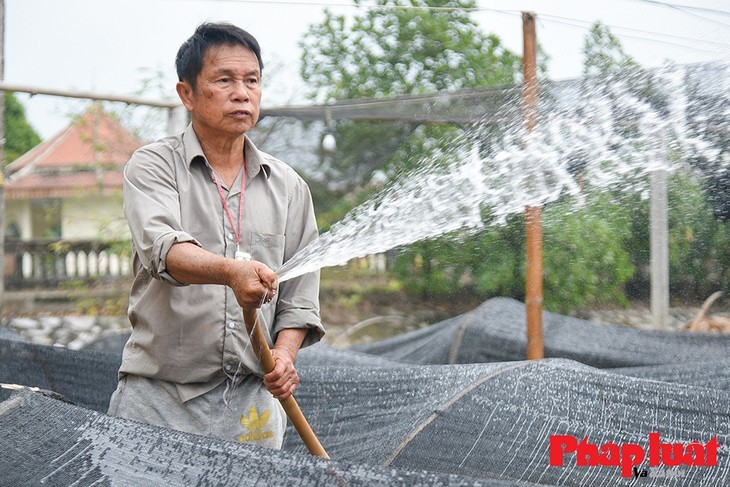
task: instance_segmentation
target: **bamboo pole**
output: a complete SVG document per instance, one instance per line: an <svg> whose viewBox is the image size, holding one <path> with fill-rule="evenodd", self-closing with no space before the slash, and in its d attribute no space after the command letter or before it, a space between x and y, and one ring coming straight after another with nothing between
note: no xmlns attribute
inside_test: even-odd
<svg viewBox="0 0 730 487"><path fill-rule="evenodd" d="M130 105L139 105L150 106L160 108L174 108L182 106L181 101L153 99L132 95L121 95L109 93L103 93L78 90L68 90L38 87L21 84L6 83L0 80L0 90L14 92L27 93L31 95L43 95L100 101L120 102Z"/></svg>
<svg viewBox="0 0 730 487"><path fill-rule="evenodd" d="M280 402L288 417L305 444L311 454L317 456L325 458L329 458L327 453L319 441L311 427L302 412L298 404L292 395ZM254 350L265 373L271 372L275 366L275 362L268 343L258 322L258 308L243 308L244 322Z"/></svg>
<svg viewBox="0 0 730 487"><path fill-rule="evenodd" d="M542 322L543 287L543 242L540 206L528 206L525 213L526 227L527 266L526 279L527 349L527 358L531 360L544 358ZM536 14L532 12L522 12L524 49L523 62L523 110L526 132L531 133L537 125L537 95L536 52Z"/></svg>

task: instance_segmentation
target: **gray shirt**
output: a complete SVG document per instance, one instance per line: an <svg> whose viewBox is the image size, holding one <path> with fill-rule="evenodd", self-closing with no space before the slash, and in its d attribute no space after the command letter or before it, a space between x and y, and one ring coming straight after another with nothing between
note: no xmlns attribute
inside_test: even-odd
<svg viewBox="0 0 730 487"><path fill-rule="evenodd" d="M179 242L191 242L213 253L233 258L236 250L235 234L224 209L219 191L196 134L191 124L181 136L169 137L143 147L134 153L124 170L124 211L131 230L135 276L130 296L129 315L133 331L124 349L120 375L133 374L176 383L183 402L213 389L228 378L240 377L248 373L263 375L246 333L241 310L231 289L222 285L185 285L177 281L166 271L166 256L172 245ZM262 152L246 137L244 150L246 177L241 249L275 271L299 250L318 237L311 196L306 183L286 164ZM314 272L280 284L275 300L261 308L259 319L270 339L284 328L309 328L303 347L315 343L325 334L319 316L319 272ZM227 203L237 226L242 170L230 189L221 182Z"/></svg>

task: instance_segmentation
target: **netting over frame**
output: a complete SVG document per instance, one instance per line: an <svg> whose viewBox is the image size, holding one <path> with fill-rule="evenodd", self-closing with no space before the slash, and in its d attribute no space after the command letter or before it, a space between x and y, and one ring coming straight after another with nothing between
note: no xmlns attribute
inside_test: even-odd
<svg viewBox="0 0 730 487"><path fill-rule="evenodd" d="M546 357L566 358L599 368L645 366L663 364L682 364L695 362L726 361L730 355L730 336L714 334L699 334L654 330L644 330L622 325L607 324L575 318L549 312L543 312L543 332ZM372 344L353 347L359 351L398 361L420 364L476 363L515 360L526 358L526 337L525 332L526 314L524 304L509 298L493 298L471 311L415 332L404 334Z"/></svg>
<svg viewBox="0 0 730 487"><path fill-rule="evenodd" d="M3 452L0 462L3 473L1 484L11 486L40 485L126 486L135 487L147 485L184 486L214 486L227 485L259 487L265 485L324 486L328 485L387 486L427 485L432 486L509 486L524 485L511 481L488 482L452 475L377 467L341 461L329 461L304 454L276 451L188 434L115 418L28 392L21 392L0 404L0 442Z"/></svg>
<svg viewBox="0 0 730 487"><path fill-rule="evenodd" d="M326 105L293 106L262 109L262 117L287 117L305 121L350 120L395 121L423 123L451 123L459 125L487 124L508 125L522 122L522 85L487 87L462 90L369 99L342 100ZM730 66L719 62L680 65L668 65L657 68L628 71L624 74L607 77L580 78L555 81L540 81L538 90L541 111L574 105L585 90L613 80L641 80L650 84L650 78L668 70L681 70L685 79L684 84L692 89L694 96L726 96L725 80Z"/></svg>
<svg viewBox="0 0 730 487"><path fill-rule="evenodd" d="M287 432L282 453L229 443L108 417L103 413L116 383L120 353L72 351L14 340L0 340L0 382L12 382L60 392L79 407L36 394L0 392L0 447L4 453L0 461L8 485L38 484L43 478L49 485L137 485L144 484L187 485L613 485L622 482L618 467L549 467L549 435L587 436L594 442L634 443L646 446L648 435L658 431L665 442L684 443L718 437L718 467L680 467L681 477L652 477L641 480L641 485L724 485L730 483L730 391L728 387L730 336L653 333L621 326L592 323L558 315L546 315L546 336L555 355L572 350L573 360L555 358L537 362L521 361L524 304L497 298L466 314L406 336L399 351L395 339L370 346L387 350L391 358L319 345L302 351L299 366L302 382L296 399L334 461L311 458L291 427ZM474 357L490 363L436 364L438 357L448 359L453 348L456 358ZM624 368L603 370L574 361L577 356L601 364L623 364ZM413 359L418 353L433 365L407 363L393 359L397 354ZM502 355L465 353L472 349L501 350ZM623 342L635 344L626 351Z"/></svg>

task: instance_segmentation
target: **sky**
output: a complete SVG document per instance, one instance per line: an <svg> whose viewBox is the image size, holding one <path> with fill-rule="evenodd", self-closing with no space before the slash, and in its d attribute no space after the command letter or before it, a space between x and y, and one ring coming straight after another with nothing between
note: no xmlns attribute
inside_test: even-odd
<svg viewBox="0 0 730 487"><path fill-rule="evenodd" d="M353 16L374 4L374 0L363 0L360 8L346 0L1 0L5 2L5 82L49 89L90 91L126 95L139 93L144 81L162 73L162 87L148 90L144 96L154 98L175 97L174 57L179 47L202 21L226 21L236 24L252 33L261 43L265 70L263 107L306 103L306 82L299 77L300 50L298 43L311 24L322 22L325 7L338 14ZM522 55L522 11L537 12L537 40L550 57L547 74L554 80L580 77L583 63L582 48L589 26L600 20L620 39L625 51L644 67L656 67L668 61L683 64L708 61L730 62L730 0L478 0L479 10L471 13L484 32L498 35L506 47ZM68 125L70 114L79 113L88 102L41 95L19 95L30 123L45 140Z"/></svg>

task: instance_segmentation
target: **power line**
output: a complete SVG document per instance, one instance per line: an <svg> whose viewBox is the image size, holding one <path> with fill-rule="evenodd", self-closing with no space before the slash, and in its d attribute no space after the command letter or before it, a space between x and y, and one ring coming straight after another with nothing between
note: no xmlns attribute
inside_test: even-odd
<svg viewBox="0 0 730 487"><path fill-rule="evenodd" d="M686 40L708 44L714 44L725 48L730 47L727 43L674 35L640 29L630 28L607 24L603 24L607 27L614 29L654 35L673 39ZM545 14L539 15L544 20L576 27L581 28L588 28L594 24L594 22L571 18ZM654 39L645 36L628 34L618 34L622 37L636 38L645 41L661 43L709 53L716 53L719 51L705 49L698 47L680 43L658 39Z"/></svg>
<svg viewBox="0 0 730 487"><path fill-rule="evenodd" d="M684 5L667 3L656 0L634 0L655 5L659 5L665 7L676 10L684 14L699 18L704 21L713 23L727 28L730 24L692 12L689 10L696 10L719 15L730 15L730 12L720 10L701 7L696 7Z"/></svg>
<svg viewBox="0 0 730 487"><path fill-rule="evenodd" d="M730 16L730 11L726 11L717 9L680 4L675 4L666 2L662 2L657 0L634 0L634 1L653 4L676 9L684 11L685 10L692 10L719 15Z"/></svg>
<svg viewBox="0 0 730 487"><path fill-rule="evenodd" d="M471 12L490 12L513 16L520 16L522 11L497 9L479 6L475 7L437 7L425 5L418 6L408 5L389 5L342 3L332 1L300 0L188 0L192 1L202 1L272 5L312 6L329 7L343 7L362 8L374 10L418 10L440 12L456 11ZM730 16L730 12L721 10L662 2L657 0L634 0L632 1L647 3L679 10L689 15L695 16L707 21L718 23L726 27L728 25L684 10L694 10ZM728 44L709 40L686 37L606 24L610 28L649 34L663 37L718 45L724 47L730 47ZM571 25L568 21L593 25L593 22L565 17L543 14L538 11L538 18L551 20L555 22ZM707 52L715 52L678 43L665 42L676 46ZM656 42L664 42L659 40L625 34L624 37L631 37Z"/></svg>
<svg viewBox="0 0 730 487"><path fill-rule="evenodd" d="M362 8L367 9L400 10L452 11L462 11L466 12L483 11L489 11L503 13L511 12L492 8L479 6L473 7L458 7L419 5L398 5L356 4L353 2L348 2L305 0L187 0L190 1L207 1L227 3L242 3L257 4L280 5L303 6L342 7ZM634 0L632 1L648 3L681 10L692 10L715 14L730 16L730 11L716 9L664 2L656 0ZM179 0L166 0L169 1L181 1Z"/></svg>
<svg viewBox="0 0 730 487"><path fill-rule="evenodd" d="M240 3L270 5L312 6L330 7L361 8L372 10L416 10L441 12L458 11L468 12L489 11L500 13L505 13L505 11L486 7L443 7L423 5L384 5L370 4L340 3L334 1L298 0L165 0L168 1L194 1L230 3Z"/></svg>

